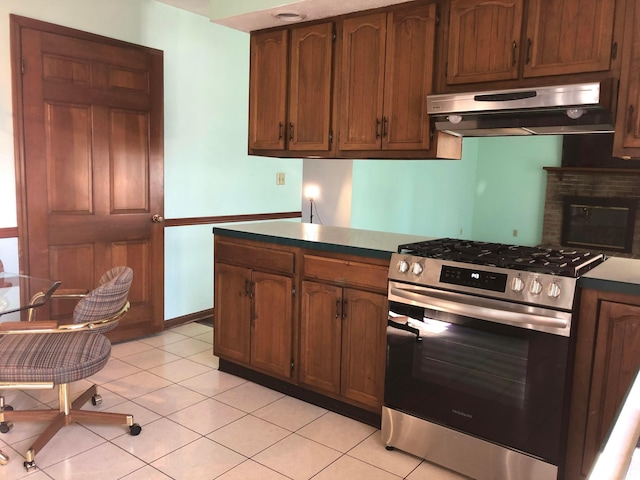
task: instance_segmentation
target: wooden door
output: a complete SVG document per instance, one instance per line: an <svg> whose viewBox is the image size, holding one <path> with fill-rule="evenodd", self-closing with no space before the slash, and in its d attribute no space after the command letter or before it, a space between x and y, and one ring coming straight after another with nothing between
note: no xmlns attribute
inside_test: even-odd
<svg viewBox="0 0 640 480"><path fill-rule="evenodd" d="M250 364L251 313L251 303L250 292L251 270L247 268L234 266L222 263L216 262L214 276L215 287L214 344L214 353L218 356Z"/></svg>
<svg viewBox="0 0 640 480"><path fill-rule="evenodd" d="M287 30L255 33L251 35L250 44L250 75L249 98L249 149L281 150L285 148L287 75Z"/></svg>
<svg viewBox="0 0 640 480"><path fill-rule="evenodd" d="M386 32L386 14L374 14L361 17L350 18L343 20L342 43L341 80L338 146L339 150L379 150L381 146Z"/></svg>
<svg viewBox="0 0 640 480"><path fill-rule="evenodd" d="M611 61L612 42L615 7L615 1L589 0L530 0L528 9L527 34L525 61L523 72L523 77L532 77L603 71L609 70Z"/></svg>
<svg viewBox="0 0 640 480"><path fill-rule="evenodd" d="M430 130L429 119L426 112L426 96L432 92L436 17L437 13L435 4L410 7L390 12L387 18L387 30L384 111L382 131L382 148L390 150L409 150L430 149Z"/></svg>
<svg viewBox="0 0 640 480"><path fill-rule="evenodd" d="M66 288L94 288L99 277L112 266L129 265L135 273L129 299L133 307L110 335L113 341L131 338L162 330L164 318L163 171L163 57L162 52L21 17L11 16L18 165L18 191L22 198L19 226L23 269L32 275L61 280ZM52 303L49 315L57 319L70 315L73 305Z"/></svg>
<svg viewBox="0 0 640 480"><path fill-rule="evenodd" d="M523 0L451 0L448 51L447 84L459 84L514 79L518 77L518 59L522 26Z"/></svg>
<svg viewBox="0 0 640 480"><path fill-rule="evenodd" d="M317 150L328 151L330 147L329 137L330 133L331 110L333 46L333 23L324 23L307 27L293 29L291 33L291 66L289 99L288 150L305 151Z"/></svg>
<svg viewBox="0 0 640 480"><path fill-rule="evenodd" d="M607 436L618 411L640 367L640 358L637 354L640 350L640 306L630 305L602 300L600 309L594 357L593 362L594 368L589 399L589 413L586 431L582 473L586 474L590 469Z"/></svg>
<svg viewBox="0 0 640 480"><path fill-rule="evenodd" d="M386 340L387 296L353 289L344 288L344 308L342 332L342 364L341 387L342 395L350 399L377 409L382 405L384 390L384 379Z"/></svg>
<svg viewBox="0 0 640 480"><path fill-rule="evenodd" d="M342 288L317 282L303 281L301 293L301 311L299 373L298 381L336 395L340 393L341 335L342 313Z"/></svg>
<svg viewBox="0 0 640 480"><path fill-rule="evenodd" d="M292 349L293 307L293 282L291 277L255 271L252 274L252 286L253 308L251 324L251 365L263 371L286 378L291 378Z"/></svg>

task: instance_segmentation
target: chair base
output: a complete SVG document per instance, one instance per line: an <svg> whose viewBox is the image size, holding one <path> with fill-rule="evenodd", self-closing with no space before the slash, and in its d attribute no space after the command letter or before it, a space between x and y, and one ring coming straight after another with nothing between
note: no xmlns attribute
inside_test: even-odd
<svg viewBox="0 0 640 480"><path fill-rule="evenodd" d="M24 465L28 472L35 467L35 456L55 435L62 427L77 423L102 424L116 424L128 426L130 435L138 435L142 428L134 422L132 415L115 413L86 411L81 409L90 399L95 406L101 401L97 391L97 385L93 385L72 402L70 398L70 384L62 384L58 387L59 401L59 409L35 410L16 411L7 406L0 410L0 422L8 426L7 432L11 427L13 422L28 421L46 421L50 423L26 452ZM9 457L0 450L0 465L5 465L8 461ZM0 395L0 404L4 405L2 397Z"/></svg>

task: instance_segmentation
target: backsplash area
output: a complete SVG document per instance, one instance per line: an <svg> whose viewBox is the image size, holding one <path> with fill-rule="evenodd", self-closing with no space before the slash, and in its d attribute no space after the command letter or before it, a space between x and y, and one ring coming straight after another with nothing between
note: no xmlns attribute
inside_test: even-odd
<svg viewBox="0 0 640 480"><path fill-rule="evenodd" d="M629 170L617 172L604 169L600 171L593 170L583 171L547 171L547 185L545 201L542 245L561 246L564 197L601 197L608 198L619 197L640 199L640 170L629 174ZM631 255L602 250L608 255L640 257L640 214L640 207L636 212L636 216Z"/></svg>

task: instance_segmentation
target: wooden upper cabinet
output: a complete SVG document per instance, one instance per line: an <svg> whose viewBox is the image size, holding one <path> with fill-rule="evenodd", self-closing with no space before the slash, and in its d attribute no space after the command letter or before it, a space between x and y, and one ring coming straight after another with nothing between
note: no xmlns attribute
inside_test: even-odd
<svg viewBox="0 0 640 480"><path fill-rule="evenodd" d="M611 62L613 27L616 2L599 0L529 0L528 15L526 32L525 61L523 69L523 77L534 77L603 71L609 70Z"/></svg>
<svg viewBox="0 0 640 480"><path fill-rule="evenodd" d="M640 6L636 4L628 14L625 29L625 37L624 44L631 46L622 53L624 54L620 86L620 93L614 137L614 156L625 158L640 158L640 31Z"/></svg>
<svg viewBox="0 0 640 480"><path fill-rule="evenodd" d="M400 149L409 150L430 149L430 127L426 109L426 95L432 93L437 10L434 4L396 10L389 13L387 17L387 33L383 123L382 128L382 148L392 150Z"/></svg>
<svg viewBox="0 0 640 480"><path fill-rule="evenodd" d="M447 84L460 84L514 79L518 78L518 58L522 28L523 0L451 0L447 65Z"/></svg>
<svg viewBox="0 0 640 480"><path fill-rule="evenodd" d="M371 150L380 149L382 132L382 120L386 31L386 14L382 13L347 19L343 21L342 32L341 92L339 105L340 111L339 115L340 121L338 148L342 150Z"/></svg>
<svg viewBox="0 0 640 480"><path fill-rule="evenodd" d="M250 44L250 78L249 101L249 149L261 149L282 150L285 146L286 99L287 89L287 29L278 31L260 32L251 35Z"/></svg>
<svg viewBox="0 0 640 480"><path fill-rule="evenodd" d="M288 136L288 149L293 150L329 150L331 110L333 45L333 23L324 23L307 27L293 29L291 33L291 49Z"/></svg>
<svg viewBox="0 0 640 480"><path fill-rule="evenodd" d="M435 38L436 4L396 8L388 13L373 14L344 20L342 34L342 51L339 150L425 150L430 147L429 122L426 112L426 95L432 92Z"/></svg>

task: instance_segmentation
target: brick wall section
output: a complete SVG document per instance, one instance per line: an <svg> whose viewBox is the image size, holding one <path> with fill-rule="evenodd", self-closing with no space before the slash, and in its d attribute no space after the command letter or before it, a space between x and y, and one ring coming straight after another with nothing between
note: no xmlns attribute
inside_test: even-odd
<svg viewBox="0 0 640 480"><path fill-rule="evenodd" d="M638 175L626 173L605 172L596 174L585 172L558 173L554 172L547 172L547 185L545 201L542 241L543 245L559 246L561 241L562 218L563 212L563 196L613 197L628 197L640 199L640 169ZM639 203L636 213L632 253L635 258L640 255L640 205ZM615 255L609 252L605 252L609 255ZM619 256L629 256L621 254Z"/></svg>

